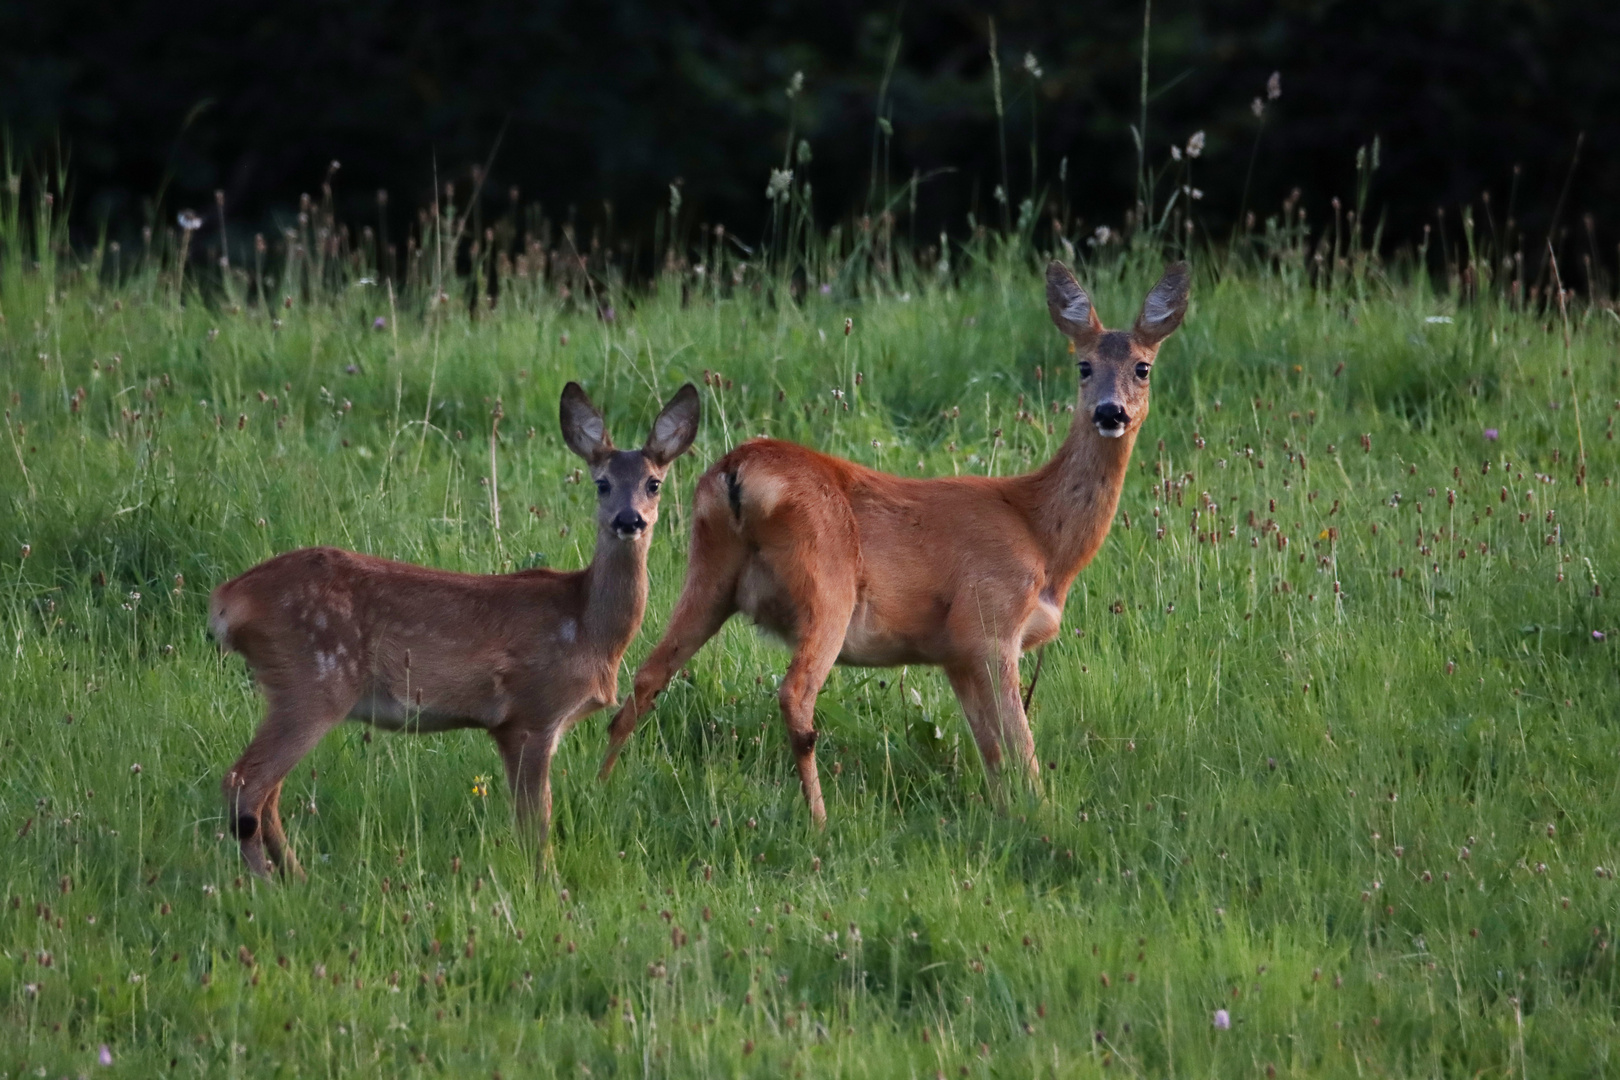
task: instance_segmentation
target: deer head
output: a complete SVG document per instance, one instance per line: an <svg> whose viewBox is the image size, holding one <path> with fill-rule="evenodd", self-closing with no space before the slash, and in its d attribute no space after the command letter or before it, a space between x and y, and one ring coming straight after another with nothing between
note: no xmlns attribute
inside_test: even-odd
<svg viewBox="0 0 1620 1080"><path fill-rule="evenodd" d="M659 493L670 464L690 447L698 430L700 399L692 384L683 385L656 419L645 444L640 450L615 450L601 414L578 384L570 381L564 389L560 404L560 423L566 445L587 463L598 494L598 537L632 541L648 538L658 515Z"/></svg>
<svg viewBox="0 0 1620 1080"><path fill-rule="evenodd" d="M1172 263L1148 295L1131 331L1105 330L1088 295L1065 265L1055 260L1047 268L1047 301L1054 324L1071 340L1080 375L1077 414L1090 418L1098 434L1106 438L1120 438L1138 427L1148 412L1151 371L1160 345L1180 324L1186 312L1190 287L1190 273L1186 262Z"/></svg>

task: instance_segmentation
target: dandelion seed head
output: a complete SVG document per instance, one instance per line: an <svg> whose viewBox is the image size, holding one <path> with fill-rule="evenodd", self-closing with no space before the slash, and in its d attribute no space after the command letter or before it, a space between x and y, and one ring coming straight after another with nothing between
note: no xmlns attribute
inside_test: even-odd
<svg viewBox="0 0 1620 1080"><path fill-rule="evenodd" d="M788 169L772 168L765 195L768 201L785 201L789 194L793 178L793 171Z"/></svg>

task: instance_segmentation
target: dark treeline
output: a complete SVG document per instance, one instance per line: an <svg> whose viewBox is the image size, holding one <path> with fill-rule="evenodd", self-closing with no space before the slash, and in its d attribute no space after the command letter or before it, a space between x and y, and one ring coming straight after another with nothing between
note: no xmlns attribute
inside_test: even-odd
<svg viewBox="0 0 1620 1080"><path fill-rule="evenodd" d="M485 196L503 205L513 187L548 215L645 250L678 182L681 229L719 222L751 241L766 229L769 174L804 139L809 161L793 163L823 222L874 213L916 174L926 181L896 202L901 234L961 233L971 213L993 227L1018 210L1026 197L1096 225L1118 226L1135 199L1144 6L1044 0L902 2L879 7L834 0L702 3L643 0L424 3L288 0L273 4L6 0L0 7L0 101L15 160L40 165L67 158L77 229L126 235L189 206L207 214L223 189L233 226L245 232L286 223L336 159L340 218L375 221L377 188L389 188L397 236L440 182L455 181L464 201L472 168L494 155ZM1456 245L1461 207L1501 223L1512 209L1529 238L1560 227L1570 253L1613 265L1620 214L1620 3L1538 0L1161 0L1152 6L1147 133L1149 165L1159 167L1198 130L1208 141L1185 179L1203 192L1194 213L1205 232L1223 237L1245 206L1268 213L1296 186L1320 224L1332 196L1354 197L1356 148L1380 140L1372 200L1393 242L1415 241L1443 208ZM1281 73L1281 97L1252 112L1273 70ZM992 21L1004 119L998 126Z"/></svg>

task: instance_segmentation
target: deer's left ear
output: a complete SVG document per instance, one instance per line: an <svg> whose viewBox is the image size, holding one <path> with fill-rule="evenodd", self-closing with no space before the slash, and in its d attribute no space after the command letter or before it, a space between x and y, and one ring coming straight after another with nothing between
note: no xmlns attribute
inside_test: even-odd
<svg viewBox="0 0 1620 1080"><path fill-rule="evenodd" d="M666 466L690 447L697 434L701 412L700 398L693 384L687 383L677 392L654 422L643 451L652 460L661 467Z"/></svg>
<svg viewBox="0 0 1620 1080"><path fill-rule="evenodd" d="M1181 324L1185 315L1190 291L1190 269L1184 261L1169 265L1161 279L1149 293L1133 328L1133 337L1142 345L1157 346Z"/></svg>

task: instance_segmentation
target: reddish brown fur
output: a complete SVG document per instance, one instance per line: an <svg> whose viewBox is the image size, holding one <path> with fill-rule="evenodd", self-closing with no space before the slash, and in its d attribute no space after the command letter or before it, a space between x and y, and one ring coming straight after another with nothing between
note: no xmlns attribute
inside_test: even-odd
<svg viewBox="0 0 1620 1080"><path fill-rule="evenodd" d="M697 395L688 385L661 415L645 450L614 451L596 411L572 383L563 398L563 425L568 444L589 461L594 481L607 487L599 499L597 552L590 566L575 572L540 570L489 576L453 573L330 548L304 549L277 556L217 588L211 600L210 626L222 645L242 654L267 697L267 716L223 783L229 818L250 868L265 875L273 865L300 875L277 810L283 778L330 729L347 717L398 730L436 731L467 727L488 729L500 750L520 817L532 825L543 849L551 812L550 763L560 737L584 715L617 702L617 671L623 652L640 627L647 595L646 557L657 509L656 485L696 432Z"/></svg>
<svg viewBox="0 0 1620 1080"><path fill-rule="evenodd" d="M1137 432L1147 410L1148 384L1137 365L1153 363L1159 344L1180 323L1188 293L1185 267L1173 266L1151 294L1132 333L1107 333L1072 275L1056 262L1048 271L1048 298L1054 320L1074 342L1077 357L1092 373L1082 380L1075 420L1061 450L1041 470L1018 476L915 479L885 474L790 443L762 438L742 444L710 468L698 482L687 579L664 636L637 673L633 693L614 719L602 775L605 779L638 720L676 671L738 610L789 641L795 650L780 691L780 703L812 819L820 825L826 817L814 757L813 703L834 662L865 667L931 663L943 667L962 705L989 773L995 776L1007 754L1038 788L1039 766L1018 690L1020 653L1056 637L1069 587L1102 545L1111 524ZM1122 430L1104 436L1100 418L1116 407L1127 417Z"/></svg>

